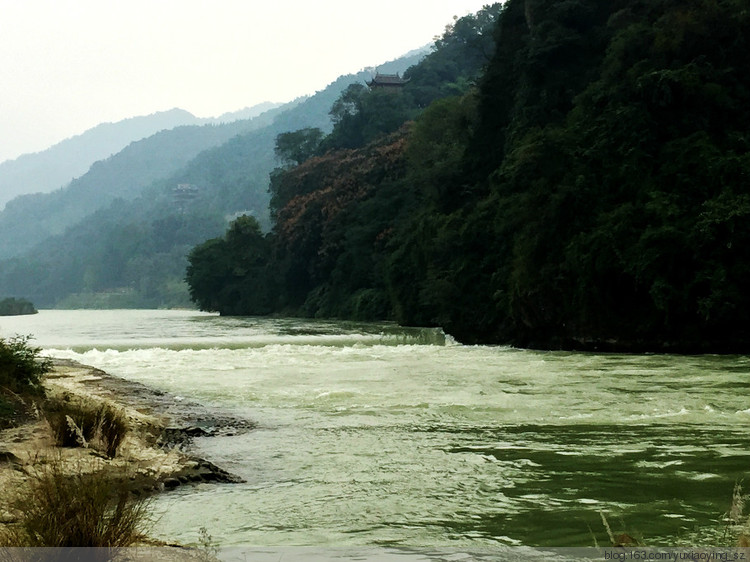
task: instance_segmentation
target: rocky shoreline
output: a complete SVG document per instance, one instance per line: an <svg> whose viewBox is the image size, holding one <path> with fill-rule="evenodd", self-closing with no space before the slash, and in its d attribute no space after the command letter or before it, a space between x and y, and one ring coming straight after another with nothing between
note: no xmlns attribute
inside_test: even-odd
<svg viewBox="0 0 750 562"><path fill-rule="evenodd" d="M134 495L143 496L182 486L207 482L220 483L242 483L241 478L204 459L190 453L190 443L196 437L239 434L251 430L255 425L250 421L236 418L149 388L143 385L116 377L98 369L68 360L54 359L54 369L45 377L44 388L49 398L84 401L95 406L108 405L119 410L127 420L129 429L115 457L111 459L92 448L63 448L55 445L50 428L39 408L33 407L35 414L23 424L0 432L0 524L11 524L19 517L11 510L13 495L23 488L25 481L53 459L74 473L95 465L103 469L118 471L129 480L129 488Z"/></svg>

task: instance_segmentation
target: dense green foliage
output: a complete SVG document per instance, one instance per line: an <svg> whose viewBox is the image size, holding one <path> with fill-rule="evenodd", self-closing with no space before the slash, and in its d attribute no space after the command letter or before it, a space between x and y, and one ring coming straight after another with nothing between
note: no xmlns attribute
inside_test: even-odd
<svg viewBox="0 0 750 562"><path fill-rule="evenodd" d="M334 125L331 134L322 141L319 151L320 155L329 150L352 148L360 148L384 135L397 131L405 121L413 119L435 100L466 93L479 76L491 58L495 45L492 35L501 6L500 2L486 6L476 14L457 19L447 27L443 36L436 41L431 52L422 60L408 69L404 74L404 79L408 81L399 94L380 90L371 91L362 84L351 84L331 107L330 114Z"/></svg>
<svg viewBox="0 0 750 562"><path fill-rule="evenodd" d="M12 297L0 300L0 316L25 315L35 314L38 312L32 303L25 299L17 299Z"/></svg>
<svg viewBox="0 0 750 562"><path fill-rule="evenodd" d="M492 32L501 5L495 3L476 14L455 21L424 59L404 73L409 82L400 92L371 91L361 84L352 84L335 100L330 111L334 129L323 139L318 129L304 129L276 137L276 153L283 165L271 173L270 206L275 225L272 235L264 238L270 260L263 270L263 282L274 289L264 295L264 310L319 316L334 316L370 319L392 316L385 273L392 232L414 204L415 194L402 183L407 179L406 139L410 128L404 124L424 111L424 106L449 94L470 92L472 82L478 79L494 47ZM228 314L257 313L262 309L238 307L238 300L245 295L240 277L230 277L231 291L217 283L230 267L217 265L226 262L230 253L242 255L242 248L233 248L227 239L208 241L192 254L188 277L193 298L202 308ZM413 162L419 162L419 151L436 151L432 156L447 170L457 159L427 146L439 141L454 145L453 133L465 138L464 132L446 131L440 122L437 132L418 127L413 137L423 140L415 144ZM415 166L407 178L411 183L421 172ZM458 104L473 107L472 101ZM429 107L427 114L437 111Z"/></svg>
<svg viewBox="0 0 750 562"><path fill-rule="evenodd" d="M274 289L272 280L267 270L270 256L270 246L256 219L243 215L234 221L224 237L210 240L192 250L189 257L190 264L187 269L187 280L190 286L191 297L205 310L216 310L220 308L226 314L250 314L259 315L266 314L272 310L271 293Z"/></svg>
<svg viewBox="0 0 750 562"><path fill-rule="evenodd" d="M463 218L463 226L448 233L465 250L486 231L475 267L457 276L464 260L453 258L438 282L454 286L481 287L486 312L479 325L453 306L443 324L464 340L501 339L528 345L612 345L630 348L712 350L747 348L749 301L740 288L748 274L748 165L748 75L741 69L750 31L750 19L742 2L665 1L653 2L566 2L534 7L522 15L520 2L508 4L498 32L498 54L487 72L480 91L479 126L467 158L478 181L471 196L477 200L446 216ZM435 284L438 280L427 276L422 282ZM436 297L441 302L450 302L447 294ZM505 97L510 84L514 96Z"/></svg>
<svg viewBox="0 0 750 562"><path fill-rule="evenodd" d="M6 339L0 338L0 387L16 392L42 393L41 380L42 376L51 369L51 363L49 359L39 358L40 349L29 345L30 337L17 337Z"/></svg>
<svg viewBox="0 0 750 562"><path fill-rule="evenodd" d="M300 165L275 171L271 185L275 224L266 265L257 263L274 287L274 311L321 316L392 318L406 324L439 325L464 342L506 342L525 346L702 351L746 351L750 345L750 293L743 289L750 272L750 144L750 80L744 66L750 35L750 13L742 0L510 0L503 5L494 32L493 50L487 44L491 9L452 25L427 59L406 74L411 80L401 94L383 94L352 86L331 107L335 126L312 157L287 160ZM488 63L474 89L471 76L455 72L469 51ZM231 303L218 299L210 307L229 313Z"/></svg>

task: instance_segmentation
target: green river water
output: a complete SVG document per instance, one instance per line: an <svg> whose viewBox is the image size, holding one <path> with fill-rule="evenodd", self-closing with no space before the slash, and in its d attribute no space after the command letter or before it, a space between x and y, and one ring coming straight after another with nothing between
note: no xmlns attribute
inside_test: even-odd
<svg viewBox="0 0 750 562"><path fill-rule="evenodd" d="M71 358L185 398L214 406L258 423L257 429L240 436L196 439L194 451L247 480L245 484L188 486L156 497L154 534L167 540L196 544L200 527L205 527L219 546L341 546L481 548L503 545L584 546L608 544L602 513L614 531L624 531L650 545L727 544L725 519L734 486L750 473L750 358L741 356L680 356L592 354L526 351L500 347L458 345L438 330L404 329L389 325L221 317L185 311L43 311L37 316L0 319L0 335L30 334L52 355Z"/></svg>

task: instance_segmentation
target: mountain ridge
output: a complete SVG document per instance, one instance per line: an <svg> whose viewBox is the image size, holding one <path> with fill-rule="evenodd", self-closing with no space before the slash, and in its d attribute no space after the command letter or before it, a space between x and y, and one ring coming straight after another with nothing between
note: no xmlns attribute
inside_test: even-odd
<svg viewBox="0 0 750 562"><path fill-rule="evenodd" d="M5 242L0 248L0 258L9 258L19 255L40 243L47 237L57 235L95 211L107 206L117 198L128 200L137 197L151 183L174 173L202 151L221 144L243 132L267 125L278 110L269 110L254 118L219 124L185 125L159 131L150 136L131 143L117 153L93 163L86 173L52 192L20 195L8 202L0 214L0 237Z"/></svg>
<svg viewBox="0 0 750 562"><path fill-rule="evenodd" d="M161 131L170 130L180 126L191 126L227 124L235 121L252 119L283 104L263 102L259 104L215 117L201 118L181 108L174 108L145 115L139 115L117 121L101 123L82 132L62 140L43 150L24 154L0 162L0 212L14 197L37 193L48 193L65 186L75 179L85 174L94 163L118 153L132 143L149 137Z"/></svg>

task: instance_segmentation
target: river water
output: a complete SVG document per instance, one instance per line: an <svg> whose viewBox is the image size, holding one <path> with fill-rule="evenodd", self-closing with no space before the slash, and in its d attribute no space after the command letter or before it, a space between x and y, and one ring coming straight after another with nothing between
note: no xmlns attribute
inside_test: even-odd
<svg viewBox="0 0 750 562"><path fill-rule="evenodd" d="M195 452L246 479L245 484L186 487L156 497L153 509L158 516L152 535L194 545L203 526L219 546L252 545L419 547L471 548L501 545L590 546L608 544L602 513L614 532L625 531L651 545L685 546L723 542L722 516L728 510L734 485L750 473L750 358L742 356L695 356L629 355L526 351L502 347L458 345L439 330L399 328L395 325L221 317L189 311L43 311L36 316L0 318L0 336L34 334L36 344L54 356L74 359L117 375L248 418L259 427L241 436L196 439Z"/></svg>

